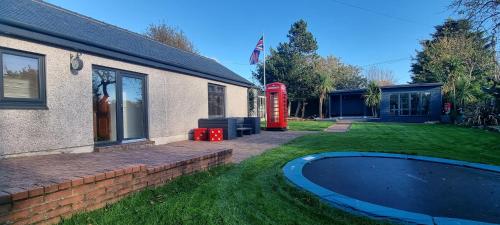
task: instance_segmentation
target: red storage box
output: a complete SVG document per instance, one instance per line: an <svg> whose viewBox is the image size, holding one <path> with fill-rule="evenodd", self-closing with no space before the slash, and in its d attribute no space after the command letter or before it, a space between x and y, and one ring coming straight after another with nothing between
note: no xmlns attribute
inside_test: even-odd
<svg viewBox="0 0 500 225"><path fill-rule="evenodd" d="M207 141L208 139L208 135L207 128L195 128L194 131L194 136L193 136L195 141Z"/></svg>
<svg viewBox="0 0 500 225"><path fill-rule="evenodd" d="M209 140L212 142L218 142L223 141L223 129L221 128L210 128L209 131Z"/></svg>

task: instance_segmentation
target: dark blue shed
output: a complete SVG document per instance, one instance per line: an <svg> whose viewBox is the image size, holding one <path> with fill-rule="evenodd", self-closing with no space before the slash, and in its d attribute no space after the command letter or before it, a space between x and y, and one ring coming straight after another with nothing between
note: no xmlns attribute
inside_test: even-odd
<svg viewBox="0 0 500 225"><path fill-rule="evenodd" d="M394 85L381 87L382 93L382 98L380 106L377 111L381 121L404 122L414 122L439 121L442 107L441 83L422 83L416 84ZM352 89L350 90L339 90L331 92L329 99L329 117L372 117L372 110L365 105L363 95L367 89Z"/></svg>

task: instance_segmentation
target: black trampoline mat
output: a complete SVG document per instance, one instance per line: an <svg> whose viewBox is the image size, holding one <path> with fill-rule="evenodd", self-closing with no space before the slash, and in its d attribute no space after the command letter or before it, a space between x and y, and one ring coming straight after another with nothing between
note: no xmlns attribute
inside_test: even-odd
<svg viewBox="0 0 500 225"><path fill-rule="evenodd" d="M363 201L387 207L429 215L435 217L445 217L465 219L493 223L500 223L500 174L495 172L441 163L393 158L371 157L333 157L315 160L305 165L302 172L305 177L314 183L339 194Z"/></svg>

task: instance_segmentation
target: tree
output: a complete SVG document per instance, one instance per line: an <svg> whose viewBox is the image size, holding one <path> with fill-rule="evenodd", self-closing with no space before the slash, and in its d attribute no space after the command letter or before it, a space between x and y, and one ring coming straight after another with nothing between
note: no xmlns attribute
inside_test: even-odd
<svg viewBox="0 0 500 225"><path fill-rule="evenodd" d="M475 45L479 45L480 48L485 48L487 44L483 37L483 32L476 32L472 30L472 26L468 20L447 20L443 25L439 25L435 27L436 31L431 35L433 39L429 40L425 40L421 42L423 50L421 51L417 51L417 56L412 60L417 61L412 64L411 72L413 73L412 77L413 83L424 82L444 82L444 77L438 77L439 74L433 73L435 72L429 70L426 66L431 62L431 56L430 51L431 47L444 38L455 38L459 37L470 38Z"/></svg>
<svg viewBox="0 0 500 225"><path fill-rule="evenodd" d="M315 64L315 71L316 79L315 86L316 93L318 97L319 103L319 117L324 119L323 110L323 104L327 95L334 87L334 74L337 69L336 58L332 57L331 55L326 58L318 58Z"/></svg>
<svg viewBox="0 0 500 225"><path fill-rule="evenodd" d="M270 53L265 60L266 64L266 83L275 82L281 82L287 85L289 97L289 107L292 100L299 102L295 115L297 117L301 108L303 113L307 103L306 99L314 95L314 70L313 61L317 58L316 51L318 48L317 43L312 34L307 29L307 22L300 20L292 24L287 36L289 41L285 43L280 43L276 49L270 49ZM252 74L262 85L263 83L263 66L261 62Z"/></svg>
<svg viewBox="0 0 500 225"><path fill-rule="evenodd" d="M479 29L488 31L491 34L496 36L498 29L500 29L500 15L499 11L500 1L496 0L454 0L450 7L454 9L458 13L465 16L469 20L473 22Z"/></svg>
<svg viewBox="0 0 500 225"><path fill-rule="evenodd" d="M499 11L500 1L496 0L454 0L450 7L454 9L458 13L464 16L474 24L477 30L482 30L489 34L491 38L490 45L493 50L497 52L498 35L500 27L500 15ZM500 113L500 96L496 90L500 89L497 85L500 85L500 74L499 57L496 53L490 60L495 64L495 71L488 79L490 83L488 86L484 86L483 90L495 98L497 109Z"/></svg>
<svg viewBox="0 0 500 225"><path fill-rule="evenodd" d="M340 65L338 70L335 76L334 82L335 84L335 89L354 89L366 87L367 83L367 79L361 75L361 70L359 67L352 65L344 64L340 62Z"/></svg>
<svg viewBox="0 0 500 225"><path fill-rule="evenodd" d="M188 38L183 31L176 27L170 26L162 22L158 24L150 24L146 30L144 35L152 39L167 45L186 51L193 53L198 54L198 52L193 44Z"/></svg>
<svg viewBox="0 0 500 225"><path fill-rule="evenodd" d="M483 32L473 31L470 22L466 20L448 20L442 25L436 27L436 32L432 35L433 39L422 42L423 50L419 52L414 60L415 62L412 66L412 79L414 83L425 82L442 82L445 98L453 103L455 114L459 107L463 107L468 104L472 104L485 97L481 89L487 82L486 78L494 72L494 64L490 59L494 56L494 52L488 45Z"/></svg>
<svg viewBox="0 0 500 225"><path fill-rule="evenodd" d="M377 83L377 82L373 80L369 82L368 86L364 95L365 103L367 106L371 107L372 111L372 115L377 118L377 109L381 101L382 96L381 93L381 89Z"/></svg>
<svg viewBox="0 0 500 225"><path fill-rule="evenodd" d="M293 52L299 53L305 55L315 55L318 48L317 42L315 38L313 37L312 33L307 30L307 23L301 19L292 25L287 36L289 39L289 43L291 47Z"/></svg>
<svg viewBox="0 0 500 225"><path fill-rule="evenodd" d="M385 86L394 84L396 81L394 74L394 72L390 70L386 70L373 66L374 67L370 67L365 73L365 76L368 81L372 81L376 82L379 86Z"/></svg>

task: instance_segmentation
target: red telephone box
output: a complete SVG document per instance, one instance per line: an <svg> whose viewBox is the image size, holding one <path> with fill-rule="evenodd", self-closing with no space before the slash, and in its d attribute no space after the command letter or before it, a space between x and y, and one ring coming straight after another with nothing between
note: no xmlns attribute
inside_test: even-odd
<svg viewBox="0 0 500 225"><path fill-rule="evenodd" d="M269 130L287 130L287 103L288 103L286 87L284 84L277 82L266 85L266 90L267 120L267 124L266 128Z"/></svg>

